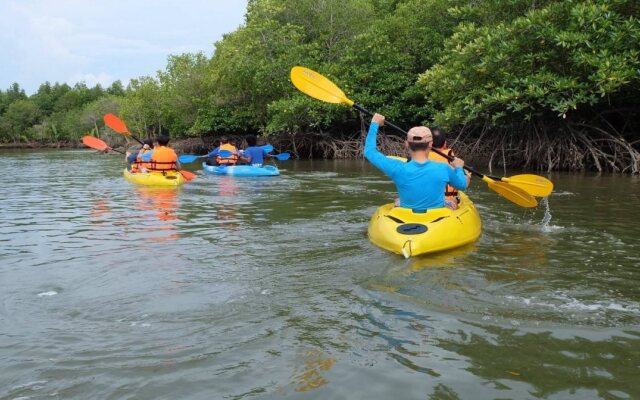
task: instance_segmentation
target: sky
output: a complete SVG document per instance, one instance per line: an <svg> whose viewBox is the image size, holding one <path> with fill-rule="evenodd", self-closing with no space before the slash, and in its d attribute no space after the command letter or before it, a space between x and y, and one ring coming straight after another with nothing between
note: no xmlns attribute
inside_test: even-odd
<svg viewBox="0 0 640 400"><path fill-rule="evenodd" d="M202 51L209 57L213 54L215 42L222 39L223 34L234 32L243 22L248 0L183 0L177 1L155 0L0 0L0 90L6 90L15 81L30 95L36 92L39 86L46 81L74 84L83 80L89 87L98 83L107 88L115 80L121 80L125 86L131 78L143 76L154 76L158 70L164 70L168 55Z"/></svg>

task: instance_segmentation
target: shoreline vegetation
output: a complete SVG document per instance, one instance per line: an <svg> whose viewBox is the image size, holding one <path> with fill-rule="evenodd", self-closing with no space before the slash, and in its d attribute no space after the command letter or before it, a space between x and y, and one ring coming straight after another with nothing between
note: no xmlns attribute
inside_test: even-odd
<svg viewBox="0 0 640 400"><path fill-rule="evenodd" d="M328 76L354 100L406 128L417 125L438 126L449 132L449 145L466 161L479 167L524 169L534 171L585 170L640 174L640 4L635 0L573 0L513 1L506 5L502 0L404 0L396 1L364 0L255 0L248 3L244 24L215 44L214 54L190 53L169 56L165 70L124 83L117 81L107 88L45 82L30 96L16 83L0 93L0 148L55 148L80 147L80 137L91 133L114 147L136 147L104 127L101 117L108 112L120 116L138 137L152 137L168 133L178 152L203 153L213 148L213 142L222 135L232 136L239 145L244 135L252 133L299 158L360 158L368 119L338 105L324 104L297 92L288 78L291 67L302 64ZM404 154L401 139L388 133L379 139L382 151L388 154Z"/></svg>
<svg viewBox="0 0 640 400"><path fill-rule="evenodd" d="M588 136L583 131L575 131L574 138L585 148L581 149L572 141L548 138L519 138L504 132L470 142L460 141L454 136L451 141L453 149L470 164L487 167L490 171L494 168L509 169L513 168L549 172L556 170L575 171L593 170L603 172L638 173L640 153L633 145L622 138L602 132L602 137L596 140ZM274 135L263 139L264 143L268 142L274 145L278 152L290 152L295 158L348 159L364 159L363 154L365 131L362 136L352 139L340 139L324 134ZM180 154L205 154L216 146L215 136L208 137L175 139L170 145ZM0 143L0 149L87 149L82 143L65 141L56 143L44 142L10 143ZM397 136L387 136L381 135L378 139L378 146L384 154L406 156L403 139ZM120 138L109 141L114 148L123 151L134 151L138 149L138 143L132 140L126 142ZM229 135L233 142L243 145L243 136ZM592 163L597 168L588 168ZM604 149L602 143L607 144Z"/></svg>

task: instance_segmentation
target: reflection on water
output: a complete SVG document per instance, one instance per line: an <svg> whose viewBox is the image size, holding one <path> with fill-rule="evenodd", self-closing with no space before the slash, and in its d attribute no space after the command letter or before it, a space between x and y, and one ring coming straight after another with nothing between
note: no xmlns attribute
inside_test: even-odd
<svg viewBox="0 0 640 400"><path fill-rule="evenodd" d="M92 206L89 212L89 216L93 223L98 224L103 224L108 218L108 216L112 211L109 205L109 201L105 199L94 196L91 203Z"/></svg>
<svg viewBox="0 0 640 400"><path fill-rule="evenodd" d="M178 189L141 188L122 180L122 157L97 156L85 151L3 152L0 167L17 180L4 188L7 200L0 204L0 399L164 398L168 399L249 398L449 399L500 398L597 399L640 399L637 361L640 357L640 278L639 217L640 181L637 177L560 174L552 176L557 189L546 204L529 211L506 202L475 180L469 192L483 219L483 232L478 242L454 251L408 259L384 251L370 244L366 236L368 220L378 205L392 201L395 191L389 180L362 161L291 161L281 176L257 179L203 175Z"/></svg>
<svg viewBox="0 0 640 400"><path fill-rule="evenodd" d="M471 326L469 334L455 334L448 338L438 339L438 347L448 351L452 351L471 362L466 371L495 383L495 389L512 391L516 393L526 388L521 397L545 398L555 394L554 398L574 397L589 398L635 398L637 391L626 393L618 389L622 387L632 387L637 373L637 357L640 353L636 349L637 341L632 337L607 337L607 332L603 332L597 337L587 337L573 336L562 331L555 335L551 332L522 329L520 333L516 328L487 327L483 330L477 326ZM629 355L625 357L625 352L635 347Z"/></svg>
<svg viewBox="0 0 640 400"><path fill-rule="evenodd" d="M137 204L141 214L151 214L161 221L174 221L177 219L176 212L178 205L178 189L174 188L160 188L137 186L133 195L137 197L139 201Z"/></svg>
<svg viewBox="0 0 640 400"><path fill-rule="evenodd" d="M329 371L336 361L334 357L324 354L317 349L312 349L301 356L303 365L294 372L293 383L297 392L303 392L319 388L320 386L328 384L330 382L322 375L326 375L325 371Z"/></svg>
<svg viewBox="0 0 640 400"><path fill-rule="evenodd" d="M231 176L221 176L216 177L219 200L215 205L216 209L216 215L217 223L223 225L222 229L235 230L239 228L238 214L240 209L240 205L236 203L236 197L239 193L238 178Z"/></svg>
<svg viewBox="0 0 640 400"><path fill-rule="evenodd" d="M477 249L477 245L474 243L444 252L437 253L430 255L426 255L412 258L408 261L409 265L408 270L413 273L418 272L426 268L455 267L459 265L461 260L478 250Z"/></svg>
<svg viewBox="0 0 640 400"><path fill-rule="evenodd" d="M136 216L141 217L131 220L133 227L129 228L132 231L139 230L145 240L160 241L158 242L176 240L179 236L176 226L177 218L177 210L179 206L178 196L179 188L167 187L169 188L136 186L132 194L135 200Z"/></svg>

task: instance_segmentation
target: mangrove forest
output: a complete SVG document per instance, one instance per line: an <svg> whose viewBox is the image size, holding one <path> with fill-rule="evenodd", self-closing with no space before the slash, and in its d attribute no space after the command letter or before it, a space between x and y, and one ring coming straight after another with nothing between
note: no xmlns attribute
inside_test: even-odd
<svg viewBox="0 0 640 400"><path fill-rule="evenodd" d="M45 82L30 96L16 83L0 91L0 142L5 146L65 146L79 144L82 136L88 133L115 141L124 139L111 134L101 121L104 113L115 113L125 120L131 131L145 137L166 133L173 138L208 143L223 134L239 138L252 132L299 157L338 158L362 158L362 141L370 118L347 107L319 102L295 90L288 76L293 65L306 66L330 78L353 100L385 115L388 119L405 128L421 124L449 131L449 144L465 159L494 168L513 167L543 171L574 170L640 173L640 1L628 0L249 0L243 24L213 45L212 54L194 53L170 55L163 70L107 87ZM388 132L383 144L391 152L401 152L401 139Z"/></svg>

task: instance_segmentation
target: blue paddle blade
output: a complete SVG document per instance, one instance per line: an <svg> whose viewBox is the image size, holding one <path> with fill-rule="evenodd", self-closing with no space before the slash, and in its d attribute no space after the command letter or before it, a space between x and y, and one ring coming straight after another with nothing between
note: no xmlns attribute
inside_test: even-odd
<svg viewBox="0 0 640 400"><path fill-rule="evenodd" d="M280 161L284 161L289 159L290 158L290 154L288 153L281 153L273 156Z"/></svg>
<svg viewBox="0 0 640 400"><path fill-rule="evenodd" d="M266 153L269 153L273 151L273 146L269 144L261 146L258 147L262 148Z"/></svg>
<svg viewBox="0 0 640 400"><path fill-rule="evenodd" d="M180 163L191 163L195 161L199 158L203 157L204 156L190 155L180 155L178 159Z"/></svg>

